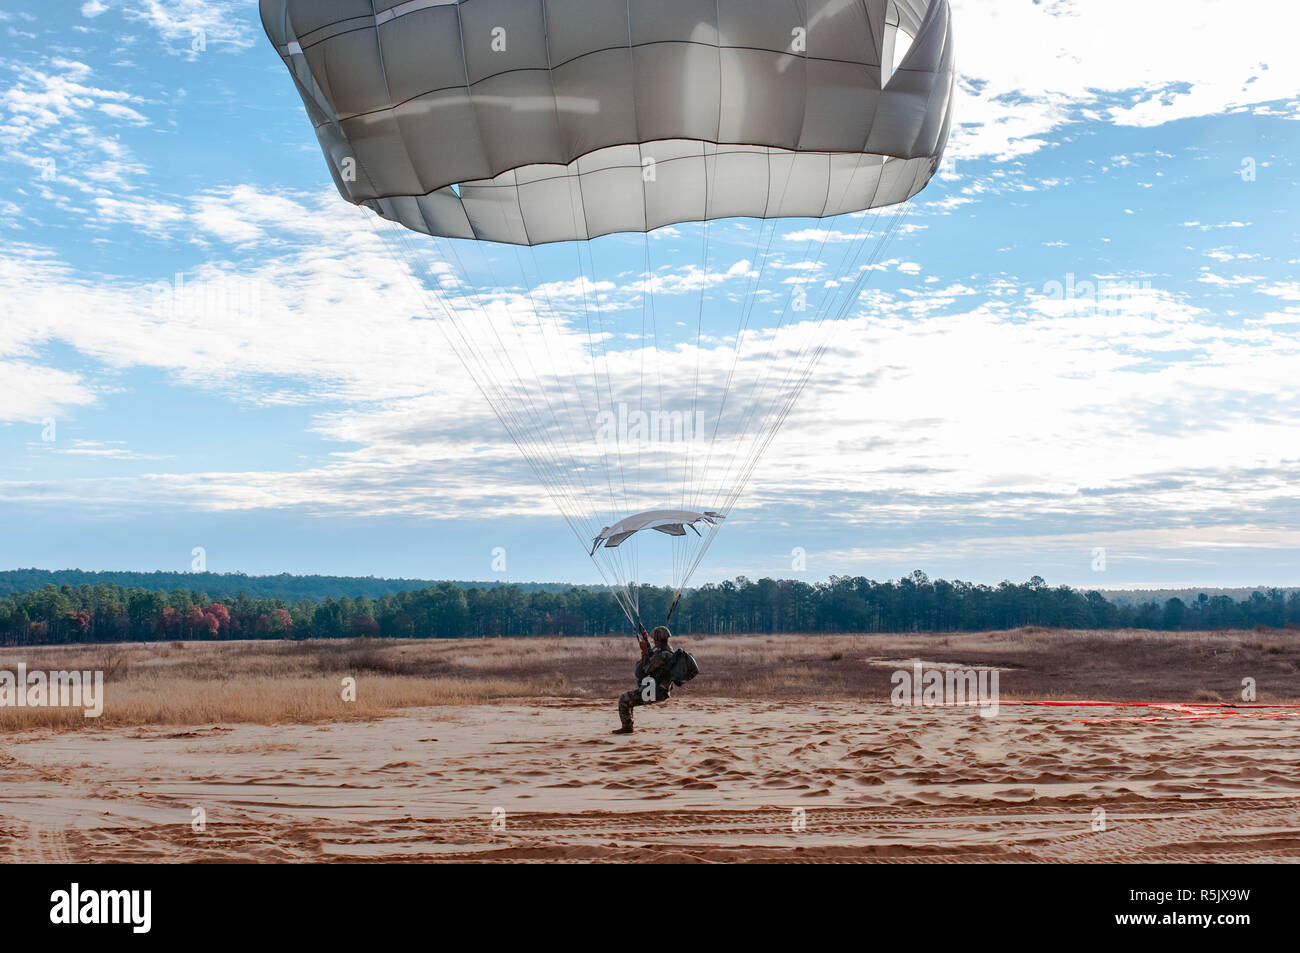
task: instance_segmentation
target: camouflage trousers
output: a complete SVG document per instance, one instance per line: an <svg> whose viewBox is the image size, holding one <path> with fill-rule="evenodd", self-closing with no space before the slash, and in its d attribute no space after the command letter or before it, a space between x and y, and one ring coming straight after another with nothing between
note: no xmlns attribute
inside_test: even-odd
<svg viewBox="0 0 1300 953"><path fill-rule="evenodd" d="M622 728L633 728L633 708L651 703L644 699L639 688L623 692L618 699L618 709Z"/></svg>

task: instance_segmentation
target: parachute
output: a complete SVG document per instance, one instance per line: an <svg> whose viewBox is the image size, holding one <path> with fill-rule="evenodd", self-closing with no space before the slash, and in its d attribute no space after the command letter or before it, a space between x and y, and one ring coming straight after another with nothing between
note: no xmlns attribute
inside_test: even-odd
<svg viewBox="0 0 1300 953"><path fill-rule="evenodd" d="M713 526L723 519L724 515L711 511L700 513L683 510L657 510L628 516L611 527L604 527L592 542L592 555L600 545L610 548L617 547L634 534L644 529L653 529L672 536L684 536L688 527L698 535L702 535L694 526L701 522Z"/></svg>
<svg viewBox="0 0 1300 953"><path fill-rule="evenodd" d="M635 626L639 623L639 581L662 571L671 577L674 606L838 332L854 332L865 287L907 206L936 171L949 133L954 72L951 15L944 0L260 0L263 25L296 83L339 193L365 209L417 282L428 312Z"/></svg>

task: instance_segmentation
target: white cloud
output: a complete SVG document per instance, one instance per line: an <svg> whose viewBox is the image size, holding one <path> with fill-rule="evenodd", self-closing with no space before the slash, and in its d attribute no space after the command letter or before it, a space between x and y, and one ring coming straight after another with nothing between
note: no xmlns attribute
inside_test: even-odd
<svg viewBox="0 0 1300 953"><path fill-rule="evenodd" d="M1292 492L1282 474L1298 397L1293 384L1300 334L1293 309L1249 315L1234 329L1169 290L1102 275L1102 294L1065 297L1028 290L1009 277L982 287L940 283L866 294L860 316L826 328L829 348L773 450L755 472L746 507L807 503L810 521L846 517L862 523L1021 518L1028 498L1065 516L1141 514L1144 519L1179 518L1222 504L1259 508ZM165 472L103 486L104 500L143 499L204 507L304 506L314 510L454 515L471 505L479 514L537 513L536 481L432 320L403 265L335 196L270 193L240 186L143 211L144 224L194 222L207 241L230 239L232 259L188 268L178 289L169 273L146 279L82 278L47 252L15 245L0 260L0 290L13 316L0 326L0 358L24 384L0 411L7 420L28 420L82 406L100 397L95 380L38 367L43 347L62 342L111 368L147 367L251 401L329 402L316 431L348 448L326 464L264 472ZM622 283L588 276L543 287L505 289L471 304L453 282L445 299L461 330L487 360L489 397L513 409L525 429L549 420L572 440L583 440L595 408L621 400L635 404L645 379L670 396L694 393L698 366L706 407L717 407L719 382L737 368L737 396L816 342L811 322L787 324L779 334L756 318L737 363L730 339L694 341L693 328L657 348L637 335L618 340L606 332L605 315L638 308L642 276L630 273ZM743 257L713 270L677 267L655 271L656 296L748 284L755 268ZM86 497L87 487L9 484L9 498ZM593 334L577 320L582 295L603 297ZM647 493L679 471L663 465L645 470ZM1300 300L1300 289L1281 281L1261 290L1286 301ZM737 398L723 436L750 405ZM103 216L130 215L126 207L101 203ZM791 271L773 266L767 280L779 285ZM661 321L678 309L666 298L658 302ZM880 266L912 271L913 263L891 258Z"/></svg>
<svg viewBox="0 0 1300 953"><path fill-rule="evenodd" d="M134 109L119 103L101 103L98 108L106 115L112 118L141 125L147 124L147 118Z"/></svg>
<svg viewBox="0 0 1300 953"><path fill-rule="evenodd" d="M94 390L73 373L21 360L7 360L0 356L0 378L5 385L0 391L0 420L15 422L38 423L61 416L69 408L88 405L95 402Z"/></svg>
<svg viewBox="0 0 1300 953"><path fill-rule="evenodd" d="M196 37L202 36L209 49L237 51L247 49L262 39L254 5L236 0L124 0L121 7L128 18L146 23L177 53L193 54L192 46Z"/></svg>
<svg viewBox="0 0 1300 953"><path fill-rule="evenodd" d="M1263 293L1288 300L1300 301L1300 282L1292 281L1290 282L1281 282L1260 288Z"/></svg>
<svg viewBox="0 0 1300 953"><path fill-rule="evenodd" d="M1249 15L1226 14L1220 0L1047 0L1041 3L988 3L981 0L954 0L954 26L961 78L951 152L955 158L992 157L1005 160L1041 149L1066 124L1092 116L1122 125L1153 126L1183 118L1217 114L1239 107L1263 111L1263 104L1286 99L1292 106L1281 114L1293 116L1300 86L1300 63L1293 51L1294 6L1287 0L1269 0L1253 6Z"/></svg>
<svg viewBox="0 0 1300 953"><path fill-rule="evenodd" d="M1183 227L1193 228L1202 231L1221 229L1233 229L1250 227L1253 223L1234 220L1216 223L1204 223L1197 221L1188 221L1181 223Z"/></svg>
<svg viewBox="0 0 1300 953"><path fill-rule="evenodd" d="M182 224L187 217L183 208L177 205L134 197L123 199L106 196L97 196L92 201L98 221L114 223L124 222L144 233L156 238L171 234L173 227Z"/></svg>
<svg viewBox="0 0 1300 953"><path fill-rule="evenodd" d="M127 92L91 84L92 67L78 61L55 58L44 68L22 66L15 68L16 78L0 94L0 143L7 157L40 172L42 185L53 197L66 187L84 193L102 193L107 187L126 188L144 169L128 149L111 131L98 127L106 116L111 123L147 124L147 119L129 104L140 101Z"/></svg>

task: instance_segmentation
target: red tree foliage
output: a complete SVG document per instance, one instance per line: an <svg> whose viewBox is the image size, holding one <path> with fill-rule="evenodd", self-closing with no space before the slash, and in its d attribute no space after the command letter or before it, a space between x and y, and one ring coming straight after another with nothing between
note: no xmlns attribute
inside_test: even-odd
<svg viewBox="0 0 1300 953"><path fill-rule="evenodd" d="M208 626L214 639L220 639L223 633L228 636L231 631L231 619L229 611L225 605L218 603L214 603L205 608L204 613L208 620Z"/></svg>

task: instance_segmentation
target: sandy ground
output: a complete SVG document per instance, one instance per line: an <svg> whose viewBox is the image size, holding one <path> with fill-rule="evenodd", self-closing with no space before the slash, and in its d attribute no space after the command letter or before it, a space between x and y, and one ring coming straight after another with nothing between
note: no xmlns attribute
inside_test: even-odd
<svg viewBox="0 0 1300 953"><path fill-rule="evenodd" d="M0 859L11 862L435 860L514 861L926 861L1237 862L1300 860L1300 752L1296 709L1207 718L1205 710L1005 706L991 719L967 709L896 708L877 702L686 698L639 711L637 735L610 736L616 721L609 701L559 700L412 709L375 721L271 726L247 724L186 730L163 726L90 728L75 732L36 729L0 738ZM191 829L196 807L206 812L203 832Z"/></svg>

